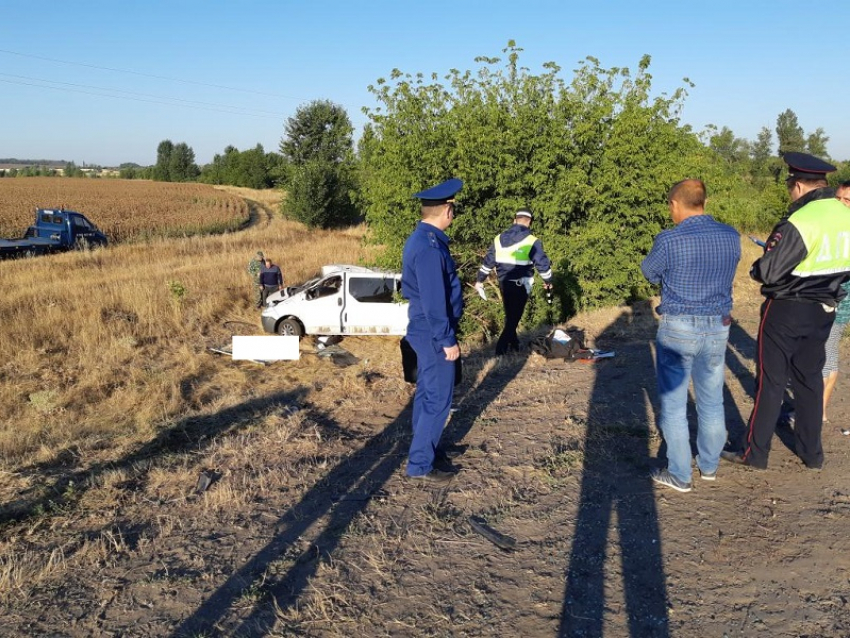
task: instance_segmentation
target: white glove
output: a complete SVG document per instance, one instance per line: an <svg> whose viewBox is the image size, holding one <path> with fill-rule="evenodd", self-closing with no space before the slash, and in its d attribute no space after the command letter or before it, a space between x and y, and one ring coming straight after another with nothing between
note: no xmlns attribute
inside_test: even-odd
<svg viewBox="0 0 850 638"><path fill-rule="evenodd" d="M474 286L477 292L482 299L486 301L487 299L483 283L481 282L477 282Z"/></svg>

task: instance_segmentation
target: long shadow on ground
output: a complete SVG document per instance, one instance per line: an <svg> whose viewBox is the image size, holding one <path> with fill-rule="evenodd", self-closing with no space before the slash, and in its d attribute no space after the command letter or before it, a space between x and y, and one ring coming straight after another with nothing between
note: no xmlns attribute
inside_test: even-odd
<svg viewBox="0 0 850 638"><path fill-rule="evenodd" d="M755 361L758 366L758 342L737 323L733 322L730 328L729 343L726 360L728 368L737 377L739 382L749 396L754 399L757 392L757 380L753 373L736 358L732 355L732 351L737 352L738 357ZM725 397L728 437L730 448L737 451L741 446L750 415L750 411L741 412L728 390ZM796 447L794 433L787 415L793 410L794 401L789 389L785 394L783 409L775 433L785 447L794 454Z"/></svg>
<svg viewBox="0 0 850 638"><path fill-rule="evenodd" d="M559 636L602 636L606 614L611 615L612 601L605 600L615 556L619 554L629 635L635 638L669 637L668 601L658 517L653 486L649 476L650 466L648 397L655 397L654 365L649 343L615 342L616 336L625 332L623 325L629 322L629 313L623 313L596 338L607 347L616 344L616 358L597 362L597 373L588 412L580 502L568 567ZM616 526L615 548L608 547L611 526ZM618 367L618 361L628 361L628 367Z"/></svg>
<svg viewBox="0 0 850 638"><path fill-rule="evenodd" d="M74 505L105 471L135 467L143 463L155 464L158 458L192 451L202 451L219 437L234 433L256 421L257 415L277 406L290 406L299 410L307 393L303 387L284 392L280 392L250 400L211 415L186 418L161 431L151 440L117 460L100 462L80 469L73 469L73 454L60 455L60 463L51 465L36 465L22 469L21 473L35 473L50 477L47 484L41 483L36 487L22 494L13 502L0 505L0 525L21 521L33 516L41 516L54 510L65 511ZM62 465L63 458L68 461L68 465ZM135 482L141 477L134 477Z"/></svg>
<svg viewBox="0 0 850 638"><path fill-rule="evenodd" d="M370 495L375 493L398 471L405 461L409 447L412 407L410 402L389 425L335 467L319 481L294 505L281 516L275 527L279 530L269 543L229 577L196 611L177 626L172 635L178 637L198 634L224 621L233 603L252 585L261 582L263 590L282 613L294 607L320 564L332 556L345 532L358 515L366 509ZM441 442L447 445L458 442L468 433L480 415L522 368L526 360L525 356L513 355L503 359L477 387L467 392L460 412L453 417ZM327 515L327 520L308 551L283 573L272 579L267 575L267 567L286 553L308 530ZM275 624L275 611L270 604L258 604L228 635L265 636ZM473 357L465 360L464 385L471 384L486 361L484 357Z"/></svg>

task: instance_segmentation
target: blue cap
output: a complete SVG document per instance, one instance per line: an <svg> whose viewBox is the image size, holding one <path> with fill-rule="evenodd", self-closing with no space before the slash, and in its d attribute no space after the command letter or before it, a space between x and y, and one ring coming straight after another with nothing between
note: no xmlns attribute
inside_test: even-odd
<svg viewBox="0 0 850 638"><path fill-rule="evenodd" d="M431 188L416 193L412 196L422 200L422 205L426 206L443 204L453 199L456 193L463 187L463 181L457 178L453 178Z"/></svg>
<svg viewBox="0 0 850 638"><path fill-rule="evenodd" d="M783 159L788 166L788 178L805 179L823 179L827 173L837 171L836 167L812 155L800 152L787 152L783 154Z"/></svg>

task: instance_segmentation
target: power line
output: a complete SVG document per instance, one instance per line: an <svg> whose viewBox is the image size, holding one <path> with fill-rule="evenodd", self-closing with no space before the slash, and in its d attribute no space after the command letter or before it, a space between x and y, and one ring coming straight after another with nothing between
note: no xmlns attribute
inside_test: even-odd
<svg viewBox="0 0 850 638"><path fill-rule="evenodd" d="M187 106L185 105L159 100L129 97L120 95L113 95L77 89L59 87L55 86L36 84L29 82L10 80L0 78L0 82L10 84L49 89L62 92L77 93L89 95L147 103L162 104L172 106ZM201 106L188 106L190 108L253 117L271 119L277 119L281 116L262 115L258 113L251 113L246 111L228 110L232 107L217 108Z"/></svg>
<svg viewBox="0 0 850 638"><path fill-rule="evenodd" d="M248 109L244 107L239 107L178 98L173 98L119 89L64 82L11 74L0 73L0 75L15 80L0 80L8 83L67 91L112 98L133 100L151 103L166 104L179 103L178 107L183 105L190 106L209 107L208 110L238 114L253 115L259 117L272 117L276 119L288 117L284 114L258 109ZM93 93L89 91L83 91L78 89L90 89L98 91L105 91L108 93ZM111 93L122 93L132 96L140 96L137 98L109 94ZM53 85L61 85L65 87L73 87L67 89ZM46 84L33 84L29 82L41 82Z"/></svg>
<svg viewBox="0 0 850 638"><path fill-rule="evenodd" d="M221 85L151 74L129 70L75 62L28 54L2 49L0 49L0 53L68 65L101 70L106 70L112 72L129 74L157 79L220 89L237 92L248 93L301 101L309 101L309 98L305 98L261 91L256 91L248 89L242 89Z"/></svg>

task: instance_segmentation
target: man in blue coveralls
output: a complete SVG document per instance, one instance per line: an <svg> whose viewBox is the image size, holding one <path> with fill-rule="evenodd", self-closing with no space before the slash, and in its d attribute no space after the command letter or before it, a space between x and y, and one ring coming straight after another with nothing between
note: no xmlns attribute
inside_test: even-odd
<svg viewBox="0 0 850 638"><path fill-rule="evenodd" d="M453 221L455 209L454 196L463 186L460 179L452 179L413 195L421 201L421 220L405 243L402 259L402 295L409 300L409 321L405 338L417 354L417 382L413 405L413 433L407 465L407 477L438 484L447 484L455 473L434 468L435 451L450 413L455 379L455 362L460 356L456 333L463 309L461 286L448 246L450 240L444 232Z"/></svg>

